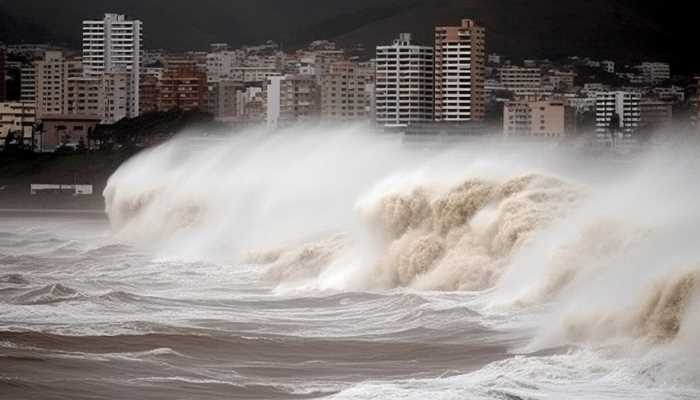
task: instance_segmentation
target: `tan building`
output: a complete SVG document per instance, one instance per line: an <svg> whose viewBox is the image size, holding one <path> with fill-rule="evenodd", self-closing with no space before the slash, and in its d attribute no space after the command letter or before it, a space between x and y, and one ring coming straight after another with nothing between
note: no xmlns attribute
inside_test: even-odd
<svg viewBox="0 0 700 400"><path fill-rule="evenodd" d="M42 123L43 129L41 133L41 139L39 147L42 152L50 152L54 151L61 146L70 146L76 148L82 143L85 147L89 146L89 139L91 134L100 121L99 117L92 115L53 115L45 118Z"/></svg>
<svg viewBox="0 0 700 400"><path fill-rule="evenodd" d="M65 83L68 78L80 77L82 74L82 67L79 61L65 59L61 51L47 51L43 60L35 61L34 65L35 91L35 97L37 109L37 116L40 120L45 116L52 115L63 114L65 101L64 97L65 89Z"/></svg>
<svg viewBox="0 0 700 400"><path fill-rule="evenodd" d="M448 122L479 121L483 120L485 115L485 105L486 49L486 36L485 29L469 19L463 19L460 26L444 26L435 28L435 120Z"/></svg>
<svg viewBox="0 0 700 400"><path fill-rule="evenodd" d="M54 114L58 115L73 114L78 115L90 115L94 117L100 117L104 112L104 97L101 88L100 78L94 77L75 77L69 78L65 81L65 88L63 114Z"/></svg>
<svg viewBox="0 0 700 400"><path fill-rule="evenodd" d="M34 125L36 121L35 104L26 102L4 102L0 104L0 138L4 139L10 132L17 134L21 133L24 140L31 138Z"/></svg>
<svg viewBox="0 0 700 400"><path fill-rule="evenodd" d="M541 90L543 80L541 70L538 68L513 66L499 68L499 74L501 83L506 90L511 92L518 96L533 96L539 94Z"/></svg>
<svg viewBox="0 0 700 400"><path fill-rule="evenodd" d="M554 138L562 137L566 134L567 122L567 114L564 101L554 100L544 100L533 97L526 97L506 103L504 110L504 135L508 137L531 137Z"/></svg>
<svg viewBox="0 0 700 400"><path fill-rule="evenodd" d="M127 111L129 87L131 80L130 73L107 72L98 77L88 76L68 78L65 83L64 106L64 114L85 116L86 115L98 117L105 124L113 124L129 116Z"/></svg>
<svg viewBox="0 0 700 400"><path fill-rule="evenodd" d="M374 66L373 62L361 63L346 60L332 63L327 74L321 78L321 116L323 120L347 122L369 120L368 102L371 94L367 90L368 85L374 82Z"/></svg>
<svg viewBox="0 0 700 400"><path fill-rule="evenodd" d="M207 80L206 73L197 67L197 63L192 60L184 58L173 58L165 61L165 68L163 73L163 77L160 83L158 108L161 112L176 109L188 111L195 110L205 110L207 98Z"/></svg>

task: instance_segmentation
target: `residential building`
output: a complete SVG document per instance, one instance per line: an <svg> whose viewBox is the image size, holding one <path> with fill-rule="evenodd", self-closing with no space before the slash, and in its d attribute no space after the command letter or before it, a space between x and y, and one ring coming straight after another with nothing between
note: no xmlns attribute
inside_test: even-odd
<svg viewBox="0 0 700 400"><path fill-rule="evenodd" d="M208 54L206 58L207 68L207 75L209 82L227 79L234 79L234 69L237 67L242 67L245 59L245 52L241 50L237 50L233 51L219 51ZM245 76L245 73L240 74Z"/></svg>
<svg viewBox="0 0 700 400"><path fill-rule="evenodd" d="M562 92L571 90L574 86L577 75L575 72L567 71L553 70L549 70L543 78L542 81L542 87L547 86L551 87L554 91Z"/></svg>
<svg viewBox="0 0 700 400"><path fill-rule="evenodd" d="M642 76L644 83L651 85L656 85L668 80L671 78L671 68L668 63L658 62L645 62L640 65L636 67Z"/></svg>
<svg viewBox="0 0 700 400"><path fill-rule="evenodd" d="M21 136L24 140L31 139L33 130L36 120L36 113L34 103L16 102L2 102L0 105L0 138L4 139L9 133L14 133L16 137Z"/></svg>
<svg viewBox="0 0 700 400"><path fill-rule="evenodd" d="M542 74L540 69L535 67L529 67L510 66L499 69L500 80L505 89L511 92L517 96L534 96L540 94L542 85Z"/></svg>
<svg viewBox="0 0 700 400"><path fill-rule="evenodd" d="M64 114L64 105L65 83L70 78L78 77L82 75L82 67L80 61L66 59L61 51L47 51L43 59L34 62L35 95L37 111L37 118L42 119L46 116L60 114Z"/></svg>
<svg viewBox="0 0 700 400"><path fill-rule="evenodd" d="M614 147L617 145L620 140L630 140L637 131L641 122L641 93L632 91L607 91L605 92L599 92L596 97L596 132L599 143Z"/></svg>
<svg viewBox="0 0 700 400"><path fill-rule="evenodd" d="M93 117L101 119L105 111L105 96L102 87L100 77L81 76L79 77L73 77L66 79L64 93L64 105L61 113L52 114L63 116L67 114L72 115L89 115Z"/></svg>
<svg viewBox="0 0 700 400"><path fill-rule="evenodd" d="M410 34L404 33L390 45L376 46L376 73L375 94L376 110L375 121L378 126L388 128L405 127L412 123L433 121L434 115L434 49L430 46L423 46L412 43Z"/></svg>
<svg viewBox="0 0 700 400"><path fill-rule="evenodd" d="M36 103L36 81L35 64L32 62L22 64L20 72L20 81L21 93L20 98L22 102L27 102Z"/></svg>
<svg viewBox="0 0 700 400"><path fill-rule="evenodd" d="M98 77L104 73L127 71L130 75L129 92L127 102L127 117L134 118L140 114L139 109L140 104L139 91L143 65L142 61L143 55L143 23L139 20L132 20L123 15L115 14L105 14L103 20L89 20L83 21L83 62L86 76Z"/></svg>
<svg viewBox="0 0 700 400"><path fill-rule="evenodd" d="M504 107L504 135L508 137L533 137L560 138L566 135L567 121L567 112L564 101L560 100L544 99L540 99L532 98L522 98L508 102Z"/></svg>
<svg viewBox="0 0 700 400"><path fill-rule="evenodd" d="M239 119L238 97L238 93L246 89L245 84L239 81L225 80L211 82L209 85L207 110L211 114L218 120L225 121L233 121Z"/></svg>
<svg viewBox="0 0 700 400"><path fill-rule="evenodd" d="M256 82L267 82L268 78L272 76L279 76L280 72L276 66L268 65L260 65L258 66L236 66L232 67L230 73L225 77L229 79L251 83Z"/></svg>
<svg viewBox="0 0 700 400"><path fill-rule="evenodd" d="M469 19L463 19L460 26L443 26L435 28L435 120L447 122L480 121L484 119L486 102L484 86L486 77L486 36L485 29Z"/></svg>
<svg viewBox="0 0 700 400"><path fill-rule="evenodd" d="M161 112L173 109L188 110L205 110L207 97L207 80L206 73L199 69L194 61L187 58L171 58L164 61L165 69L163 73L163 77L160 82L158 108Z"/></svg>
<svg viewBox="0 0 700 400"><path fill-rule="evenodd" d="M640 121L640 127L649 130L654 130L666 128L671 125L673 117L673 103L661 99L653 98L642 98L640 105L641 118Z"/></svg>
<svg viewBox="0 0 700 400"><path fill-rule="evenodd" d="M86 76L68 78L65 83L64 106L64 115L97 116L103 124L112 124L129 117L127 112L128 104L128 97L130 92L131 76L130 72L107 72L98 77Z"/></svg>
<svg viewBox="0 0 700 400"><path fill-rule="evenodd" d="M157 76L151 75L144 75L140 83L140 104L139 108L142 115L146 113L158 111L158 105L160 93L160 80Z"/></svg>
<svg viewBox="0 0 700 400"><path fill-rule="evenodd" d="M132 117L129 113L129 95L134 92L131 87L132 81L130 72L123 70L121 71L115 70L113 71L104 73L101 78L101 87L104 98L104 113L101 115L103 124L113 124L125 118Z"/></svg>
<svg viewBox="0 0 700 400"><path fill-rule="evenodd" d="M362 63L346 60L331 64L328 74L321 79L321 116L323 120L348 122L353 121L363 121L369 119L368 101L370 95L367 90L367 85L374 82L374 62Z"/></svg>
<svg viewBox="0 0 700 400"><path fill-rule="evenodd" d="M270 77L268 82L267 91L268 98L267 105L267 127L274 128L288 126L295 123L312 121L316 119L320 116L320 92L314 76L306 75L288 75L283 77Z"/></svg>

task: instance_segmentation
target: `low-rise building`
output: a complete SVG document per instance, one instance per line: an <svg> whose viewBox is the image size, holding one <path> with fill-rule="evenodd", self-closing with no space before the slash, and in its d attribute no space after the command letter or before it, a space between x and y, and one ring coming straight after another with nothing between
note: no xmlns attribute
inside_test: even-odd
<svg viewBox="0 0 700 400"><path fill-rule="evenodd" d="M528 67L511 66L507 67L499 68L500 81L504 88L518 96L532 96L537 95L540 93L542 85L542 74L540 69L535 67Z"/></svg>
<svg viewBox="0 0 700 400"><path fill-rule="evenodd" d="M52 152L62 146L77 148L82 145L88 148L91 134L100 122L100 117L92 115L74 115L53 115L45 117L42 124L42 131L40 136L39 147L40 151L45 152Z"/></svg>
<svg viewBox="0 0 700 400"><path fill-rule="evenodd" d="M16 138L20 137L24 140L31 139L36 119L35 104L27 102L4 102L0 104L0 139L6 138L8 134L13 133Z"/></svg>
<svg viewBox="0 0 700 400"><path fill-rule="evenodd" d="M656 85L665 81L669 80L671 77L671 68L668 63L658 62L645 62L635 67L640 73L643 79L643 82L650 85Z"/></svg>

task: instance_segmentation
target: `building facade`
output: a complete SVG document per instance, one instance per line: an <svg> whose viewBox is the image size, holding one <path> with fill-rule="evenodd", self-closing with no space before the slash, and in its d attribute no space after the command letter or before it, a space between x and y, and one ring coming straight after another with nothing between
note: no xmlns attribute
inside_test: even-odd
<svg viewBox="0 0 700 400"><path fill-rule="evenodd" d="M640 128L647 130L655 130L667 128L672 124L673 116L673 103L671 102L655 98L643 98L640 103L640 109L641 115L640 124Z"/></svg>
<svg viewBox="0 0 700 400"><path fill-rule="evenodd" d="M296 123L302 123L317 120L320 116L320 91L315 76L309 75L288 75L281 77L270 77L268 81L267 92L267 125L271 128L275 128L289 126Z"/></svg>
<svg viewBox="0 0 700 400"><path fill-rule="evenodd" d="M369 106L370 94L367 89L369 84L374 82L374 62L360 63L347 60L335 62L330 66L328 74L323 77L321 83L321 116L324 120L341 122L364 121L369 119Z"/></svg>
<svg viewBox="0 0 700 400"><path fill-rule="evenodd" d="M671 78L671 68L668 63L658 62L644 62L637 67L642 77L644 83L652 85L656 85L668 80Z"/></svg>
<svg viewBox="0 0 700 400"><path fill-rule="evenodd" d="M106 14L102 20L83 20L82 41L83 62L86 76L98 77L104 73L122 72L127 71L131 77L129 85L131 89L127 102L127 115L131 118L137 117L140 113L139 87L142 73L143 43L143 23L138 20L131 20L123 15L115 14Z"/></svg>
<svg viewBox="0 0 700 400"><path fill-rule="evenodd" d="M195 61L187 58L171 58L164 61L165 67L159 87L159 95L158 108L161 112L176 109L186 111L199 110L203 111L206 110L207 95L207 80L206 73L200 69Z"/></svg>
<svg viewBox="0 0 700 400"><path fill-rule="evenodd" d="M564 101L532 98L523 98L506 103L504 107L504 135L508 137L528 137L551 138L560 138L566 135L567 123L567 116L566 107Z"/></svg>
<svg viewBox="0 0 700 400"><path fill-rule="evenodd" d="M434 119L434 51L432 47L413 44L411 40L411 34L404 33L390 45L376 47L376 77L374 98L376 107L375 122L378 126L386 128L394 128L405 127L413 123L428 122Z"/></svg>
<svg viewBox="0 0 700 400"><path fill-rule="evenodd" d="M509 67L499 68L499 74L501 83L506 90L511 92L518 96L534 96L540 93L542 85L542 74L540 68L530 67L509 66Z"/></svg>
<svg viewBox="0 0 700 400"><path fill-rule="evenodd" d="M486 34L485 29L469 19L463 19L460 26L443 26L435 28L435 120L448 122L479 121L484 120L486 99L484 87L486 76Z"/></svg>
<svg viewBox="0 0 700 400"><path fill-rule="evenodd" d="M246 89L245 83L239 81L223 80L209 83L208 96L207 111L218 120L223 121L228 121L233 122L239 120L238 94Z"/></svg>
<svg viewBox="0 0 700 400"><path fill-rule="evenodd" d="M36 103L36 80L35 65L32 61L21 65L20 76L20 89L21 91L20 98L22 102L27 102Z"/></svg>
<svg viewBox="0 0 700 400"><path fill-rule="evenodd" d="M82 66L79 60L66 59L61 51L47 51L42 60L34 61L35 96L37 111L37 118L42 119L46 116L62 114L65 112L64 105L65 84L69 78L74 78L82 76Z"/></svg>
<svg viewBox="0 0 700 400"><path fill-rule="evenodd" d="M0 104L0 138L4 139L9 133L14 133L17 137L21 137L25 140L31 138L36 119L35 105L33 103L19 102L4 102Z"/></svg>
<svg viewBox="0 0 700 400"><path fill-rule="evenodd" d="M47 117L43 120L39 146L40 152L53 152L61 146L69 146L76 148L82 145L89 148L90 136L100 121L99 117L91 115L82 115L74 114L72 115L55 115Z"/></svg>
<svg viewBox="0 0 700 400"><path fill-rule="evenodd" d="M629 91L607 91L605 92L599 92L596 97L596 133L598 142L607 145L612 146L616 146L616 141L633 139L634 135L637 131L641 122L641 93Z"/></svg>

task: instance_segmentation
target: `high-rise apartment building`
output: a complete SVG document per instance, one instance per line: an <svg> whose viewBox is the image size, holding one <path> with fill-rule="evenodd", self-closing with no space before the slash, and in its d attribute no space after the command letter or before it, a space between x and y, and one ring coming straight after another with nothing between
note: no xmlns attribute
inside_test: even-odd
<svg viewBox="0 0 700 400"><path fill-rule="evenodd" d="M21 101L24 102L34 103L36 100L36 78L35 65L32 61L21 65L20 76L20 88L21 92L20 97Z"/></svg>
<svg viewBox="0 0 700 400"><path fill-rule="evenodd" d="M378 126L388 128L406 127L411 124L432 121L434 117L434 51L432 47L413 44L409 33L403 33L390 45L376 46L376 63L375 106L376 110L375 121Z"/></svg>
<svg viewBox="0 0 700 400"><path fill-rule="evenodd" d="M599 142L610 145L616 145L615 141L619 139L631 139L633 135L637 130L641 121L641 93L629 91L607 91L605 92L599 92L596 97L596 133Z"/></svg>
<svg viewBox="0 0 700 400"><path fill-rule="evenodd" d="M331 65L328 72L321 80L321 116L324 120L335 121L354 121L367 120L369 115L368 103L370 94L367 90L368 85L374 82L374 62L355 62L346 60L336 62Z"/></svg>
<svg viewBox="0 0 700 400"><path fill-rule="evenodd" d="M81 62L74 60L66 59L61 51L47 51L42 60L34 62L35 95L37 111L37 118L41 119L43 116L63 114L65 110L64 105L65 84L68 79L81 76L82 72Z"/></svg>
<svg viewBox="0 0 700 400"><path fill-rule="evenodd" d="M89 20L83 21L83 62L86 76L99 76L105 73L126 72L130 73L129 93L127 101L127 115L131 118L138 116L140 104L139 97L140 80L142 72L143 44L143 26L141 21L129 19L123 15L115 14L106 14L102 20Z"/></svg>
<svg viewBox="0 0 700 400"><path fill-rule="evenodd" d="M463 19L460 26L441 26L435 28L435 121L447 122L482 121L485 115L485 92L484 88L486 72L486 39L485 28L477 25L473 20Z"/></svg>

